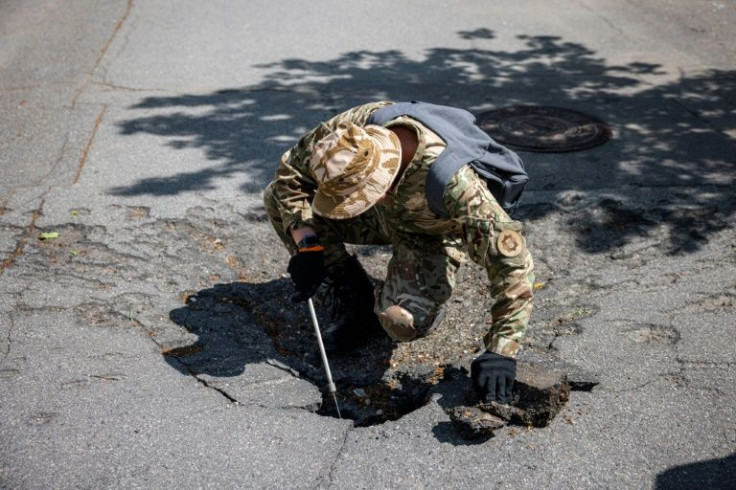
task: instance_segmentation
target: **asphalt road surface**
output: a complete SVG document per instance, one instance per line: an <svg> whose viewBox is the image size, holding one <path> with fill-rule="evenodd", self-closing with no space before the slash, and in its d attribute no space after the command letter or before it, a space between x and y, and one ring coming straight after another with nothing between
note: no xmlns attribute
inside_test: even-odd
<svg viewBox="0 0 736 490"><path fill-rule="evenodd" d="M0 485L6 489L128 488L377 488L632 489L736 488L736 196L736 5L731 1L534 0L525 2L296 2L36 0L0 2ZM336 419L322 399L324 379L306 311L288 302L287 255L266 220L260 196L282 153L316 123L356 104L379 99L420 100L458 106L477 114L512 105L557 106L593 115L611 126L612 140L588 150L560 153L520 152L532 177L519 210L537 268L536 307L522 357L541 365L556 365L579 384L561 413L545 428L509 425L484 440L469 441L459 436L446 413L468 388L462 369L477 353L488 319L488 295L482 270L466 265L442 326L432 337L403 346L381 338L353 356L335 356L333 370L350 418ZM361 247L354 249L376 282L382 280L390 249Z"/></svg>

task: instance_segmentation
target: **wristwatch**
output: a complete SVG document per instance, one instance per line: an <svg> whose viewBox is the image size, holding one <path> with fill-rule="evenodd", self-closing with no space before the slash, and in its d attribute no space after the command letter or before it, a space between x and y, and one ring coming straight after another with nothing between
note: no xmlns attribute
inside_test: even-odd
<svg viewBox="0 0 736 490"><path fill-rule="evenodd" d="M317 235L308 235L303 238L297 243L297 247L299 250L312 248L313 247L320 246L321 244Z"/></svg>

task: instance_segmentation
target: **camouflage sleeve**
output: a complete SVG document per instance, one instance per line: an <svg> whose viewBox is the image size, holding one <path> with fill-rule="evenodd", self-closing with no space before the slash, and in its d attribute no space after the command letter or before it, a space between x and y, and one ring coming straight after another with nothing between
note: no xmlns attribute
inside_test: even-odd
<svg viewBox="0 0 736 490"><path fill-rule="evenodd" d="M452 178L445 192L444 201L453 219L461 224L470 257L486 269L490 283L493 302L491 307L492 325L484 340L487 349L500 354L515 357L520 347L520 341L524 337L532 310L534 275L533 262L525 242L522 223L511 219L492 196L485 183L469 166L465 166Z"/></svg>
<svg viewBox="0 0 736 490"><path fill-rule="evenodd" d="M355 107L332 118L306 133L294 147L284 153L277 169L274 184L274 192L277 200L285 231L305 225L312 224L313 217L311 204L317 185L309 169L309 160L312 154L314 144L336 129L341 122L350 122L360 125L365 125L370 115L377 109L391 103L385 101L371 103Z"/></svg>

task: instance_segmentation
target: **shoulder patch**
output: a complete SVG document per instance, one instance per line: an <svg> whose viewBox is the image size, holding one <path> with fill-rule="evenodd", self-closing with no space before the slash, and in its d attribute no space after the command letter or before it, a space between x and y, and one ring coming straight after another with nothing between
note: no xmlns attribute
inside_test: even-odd
<svg viewBox="0 0 736 490"><path fill-rule="evenodd" d="M518 232L511 230L504 230L499 235L497 241L497 247L500 254L506 257L511 258L516 257L522 253L523 247L523 239Z"/></svg>

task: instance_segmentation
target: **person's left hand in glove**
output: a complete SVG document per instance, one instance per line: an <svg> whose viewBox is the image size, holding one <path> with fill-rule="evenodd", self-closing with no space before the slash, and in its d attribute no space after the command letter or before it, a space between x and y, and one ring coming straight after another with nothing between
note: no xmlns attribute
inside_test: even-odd
<svg viewBox="0 0 736 490"><path fill-rule="evenodd" d="M473 361L471 365L471 376L472 384L481 401L486 402L495 401L501 403L510 403L512 398L512 393L514 382L516 375L516 359L501 355L490 351L486 351Z"/></svg>

